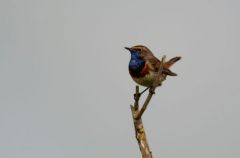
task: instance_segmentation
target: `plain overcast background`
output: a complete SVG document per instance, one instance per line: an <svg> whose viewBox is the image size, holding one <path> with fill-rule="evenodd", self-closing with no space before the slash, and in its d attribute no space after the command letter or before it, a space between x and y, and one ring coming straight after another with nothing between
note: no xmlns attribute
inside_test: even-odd
<svg viewBox="0 0 240 158"><path fill-rule="evenodd" d="M179 75L175 77L169 77L158 90L143 118L153 156L159 158L240 158L240 64L240 2L231 0L220 1L214 0L204 0L194 1L190 0L132 1L125 0L113 1L50 0L0 0L0 154L0 158L121 158L125 157L140 158L140 152L135 138L129 104L133 103L133 94L135 85L128 73L129 53L122 47L140 44L148 46L158 58L165 54L169 58L178 55L184 57L171 69Z"/></svg>

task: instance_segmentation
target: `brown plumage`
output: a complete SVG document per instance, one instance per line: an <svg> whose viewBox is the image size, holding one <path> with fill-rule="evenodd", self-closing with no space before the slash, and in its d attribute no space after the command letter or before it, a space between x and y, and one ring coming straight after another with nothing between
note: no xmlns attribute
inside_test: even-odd
<svg viewBox="0 0 240 158"><path fill-rule="evenodd" d="M149 49L145 46L141 45L137 45L130 48L133 50L134 50L138 51L145 61L148 61L150 64L151 62L152 68L154 71L158 71L160 66L161 62L159 59L154 56L150 49ZM172 58L166 62L165 63L163 67L164 67L163 73L170 76L177 76L177 74L173 72L169 69L174 63L181 59L182 58L178 56L173 58Z"/></svg>
<svg viewBox="0 0 240 158"><path fill-rule="evenodd" d="M156 76L157 75L160 68L161 62L159 59L154 56L150 49L142 45L137 45L130 48L124 47L131 52L131 59L129 65L129 70L131 77L132 75L133 80L139 84L147 87L151 87L152 86ZM167 76L177 76L177 74L171 71L170 68L171 66L181 59L181 57L175 57L171 59L164 63L163 68L163 72L164 78Z"/></svg>

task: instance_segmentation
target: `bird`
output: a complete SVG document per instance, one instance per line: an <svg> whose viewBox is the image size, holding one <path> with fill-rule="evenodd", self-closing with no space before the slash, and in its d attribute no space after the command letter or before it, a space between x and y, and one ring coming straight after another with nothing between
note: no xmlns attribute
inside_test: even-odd
<svg viewBox="0 0 240 158"><path fill-rule="evenodd" d="M156 86L155 83L157 75L159 77L160 77L159 72L159 70L161 66L161 62L158 58L154 56L150 49L145 46L141 45L138 45L130 47L125 47L131 54L131 56L128 67L130 75L135 82L140 85L149 88L153 88L151 87ZM174 64L181 59L180 55L172 58L166 62L164 62L163 66L162 75L161 75L164 79L168 76L177 76L177 74L171 71L169 68ZM157 87L161 85L161 83L157 83Z"/></svg>

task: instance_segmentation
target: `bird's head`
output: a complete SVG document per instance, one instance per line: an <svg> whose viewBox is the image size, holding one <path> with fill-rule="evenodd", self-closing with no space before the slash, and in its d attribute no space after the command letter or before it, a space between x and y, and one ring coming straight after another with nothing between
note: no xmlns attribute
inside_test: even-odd
<svg viewBox="0 0 240 158"><path fill-rule="evenodd" d="M132 47L128 48L130 47L125 47L125 49L129 50L131 54L131 55L138 56L142 57L143 58L149 55L153 55L151 51L150 52L150 48L149 50L146 46L141 45L137 45Z"/></svg>

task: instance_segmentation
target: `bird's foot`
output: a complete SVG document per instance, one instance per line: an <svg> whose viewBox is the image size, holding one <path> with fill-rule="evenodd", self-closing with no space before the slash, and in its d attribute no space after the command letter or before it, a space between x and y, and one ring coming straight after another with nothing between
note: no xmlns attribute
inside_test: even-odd
<svg viewBox="0 0 240 158"><path fill-rule="evenodd" d="M154 92L155 88L151 87L149 90L149 93L154 94L155 94L155 90Z"/></svg>
<svg viewBox="0 0 240 158"><path fill-rule="evenodd" d="M135 93L134 96L134 100L139 100L139 99L141 95L141 93Z"/></svg>

